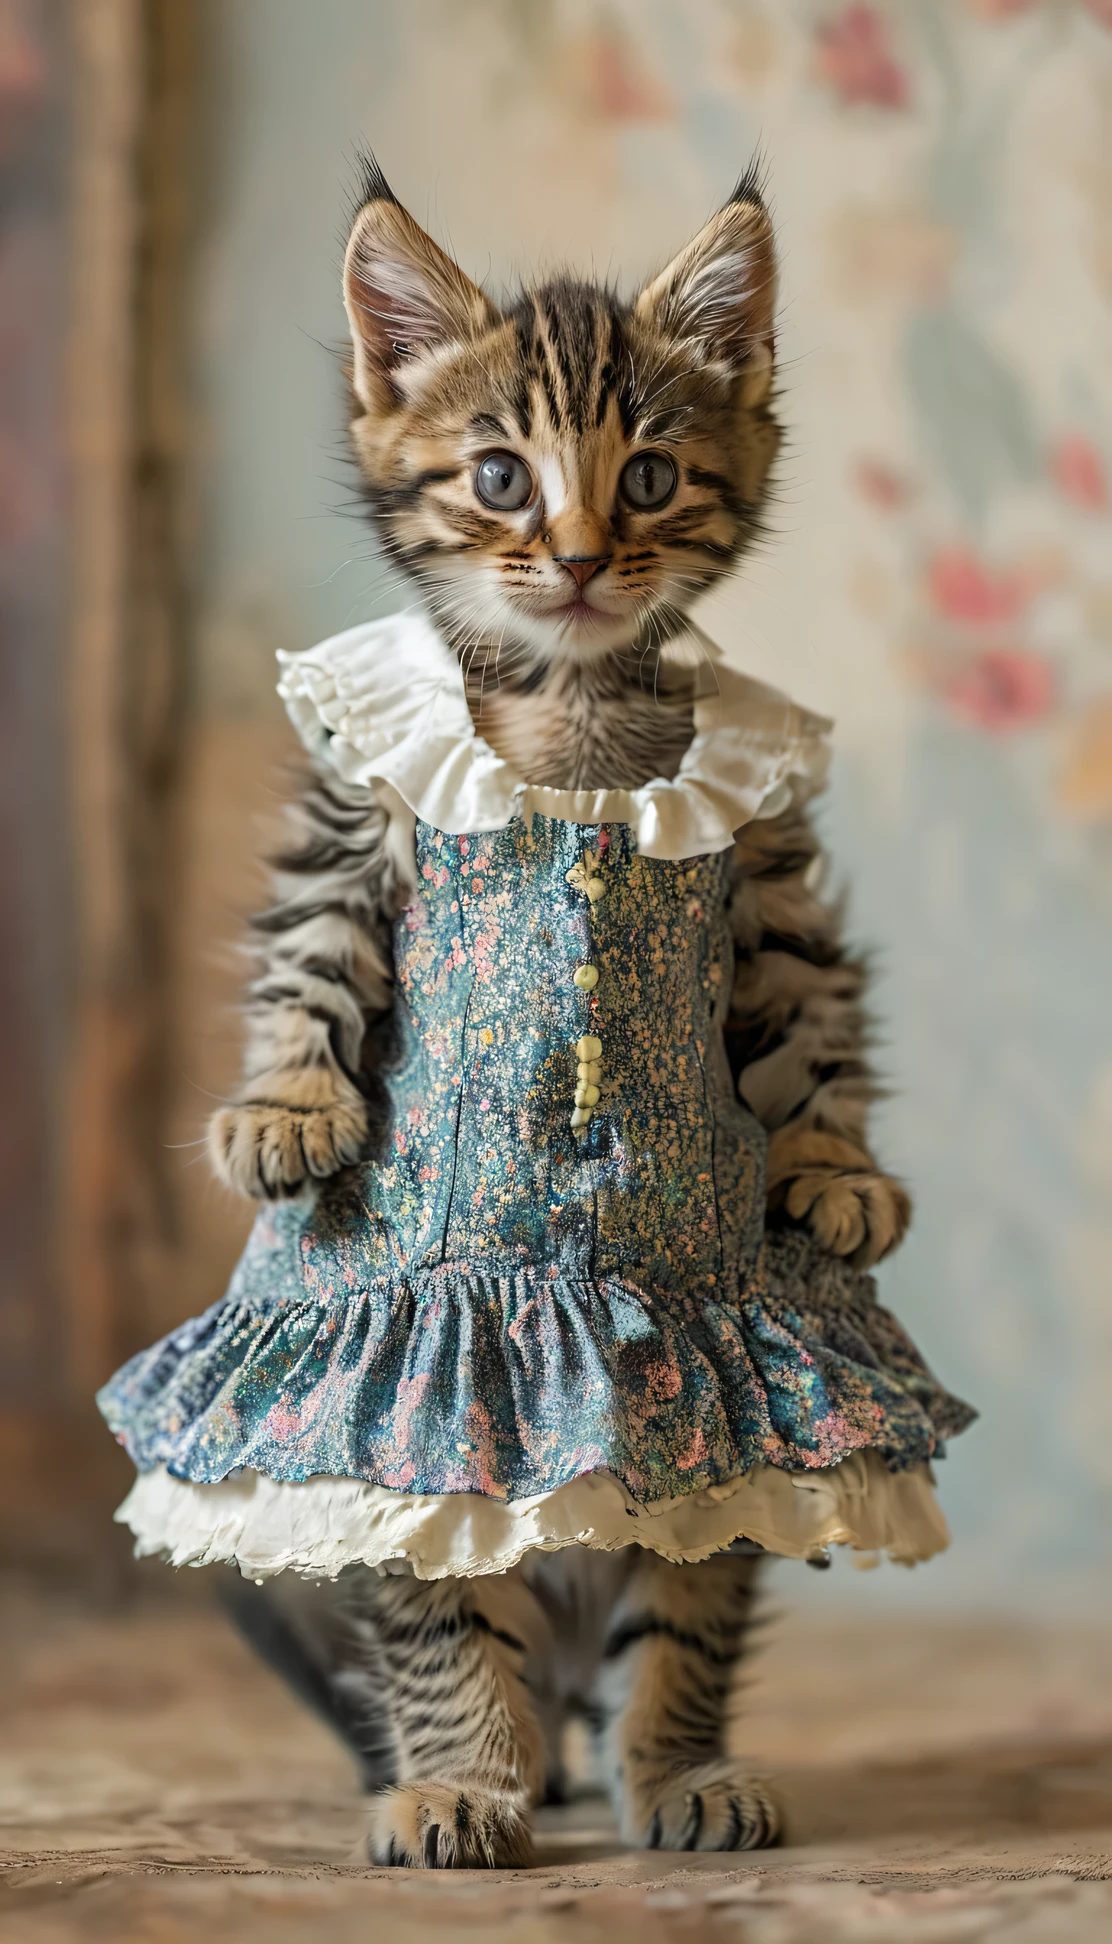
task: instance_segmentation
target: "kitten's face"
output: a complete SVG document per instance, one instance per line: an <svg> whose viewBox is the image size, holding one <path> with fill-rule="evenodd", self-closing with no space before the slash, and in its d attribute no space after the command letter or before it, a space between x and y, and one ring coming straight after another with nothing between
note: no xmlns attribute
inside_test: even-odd
<svg viewBox="0 0 1112 1944"><path fill-rule="evenodd" d="M658 646L679 629L689 603L725 571L753 533L779 434L769 409L774 268L769 221L753 189L745 189L632 305L594 287L564 279L527 292L512 308L500 313L371 177L374 194L357 215L345 265L345 296L354 336L355 443L373 512L389 553L416 578L443 631L465 660L469 647L496 647L508 673L564 659L585 662L626 646Z"/></svg>

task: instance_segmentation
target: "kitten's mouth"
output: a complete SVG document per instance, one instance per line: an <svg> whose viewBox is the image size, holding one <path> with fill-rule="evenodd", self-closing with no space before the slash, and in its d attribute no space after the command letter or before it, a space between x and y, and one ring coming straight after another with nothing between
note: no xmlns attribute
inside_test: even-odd
<svg viewBox="0 0 1112 1944"><path fill-rule="evenodd" d="M612 621L614 617L602 609L594 606L580 594L571 600L549 610L550 616L569 622L587 625L603 621Z"/></svg>
<svg viewBox="0 0 1112 1944"><path fill-rule="evenodd" d="M591 661L633 640L638 624L638 609L624 603L618 608L592 602L584 592L561 598L563 591L549 590L547 598L513 587L506 602L512 613L510 624L533 649L578 660Z"/></svg>

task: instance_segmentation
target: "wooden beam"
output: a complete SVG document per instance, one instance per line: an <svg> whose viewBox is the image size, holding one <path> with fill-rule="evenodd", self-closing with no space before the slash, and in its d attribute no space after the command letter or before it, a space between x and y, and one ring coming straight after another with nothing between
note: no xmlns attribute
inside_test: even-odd
<svg viewBox="0 0 1112 1944"><path fill-rule="evenodd" d="M165 936L177 873L176 792L183 709L185 645L180 571L186 148L192 76L192 9L168 0L71 0L74 120L71 395L72 476L71 789L76 925L74 1042L67 1116L68 1156L63 1279L68 1298L67 1389L78 1405L143 1338L147 1290L171 1271L173 1227L161 1116L170 1051Z"/></svg>

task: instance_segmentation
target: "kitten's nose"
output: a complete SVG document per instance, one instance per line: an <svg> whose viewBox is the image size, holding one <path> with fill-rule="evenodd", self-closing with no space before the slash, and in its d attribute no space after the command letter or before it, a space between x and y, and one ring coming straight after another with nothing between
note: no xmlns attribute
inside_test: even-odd
<svg viewBox="0 0 1112 1944"><path fill-rule="evenodd" d="M570 573L581 591L594 574L607 565L611 557L608 553L603 555L582 555L552 556L556 562Z"/></svg>

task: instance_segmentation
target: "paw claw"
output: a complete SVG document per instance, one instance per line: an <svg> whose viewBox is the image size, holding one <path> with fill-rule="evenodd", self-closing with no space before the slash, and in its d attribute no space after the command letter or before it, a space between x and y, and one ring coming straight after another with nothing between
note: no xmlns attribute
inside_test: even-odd
<svg viewBox="0 0 1112 1944"><path fill-rule="evenodd" d="M686 1850L695 1850L698 1846L698 1841L704 1818L704 1802L701 1793L696 1792L691 1800L692 1806L691 1827L685 1835L685 1839L681 1847Z"/></svg>
<svg viewBox="0 0 1112 1944"><path fill-rule="evenodd" d="M730 1807L730 1819L725 1838L719 1848L723 1851L732 1851L739 1848L743 1829L741 1810L736 1798L731 1798Z"/></svg>
<svg viewBox="0 0 1112 1944"><path fill-rule="evenodd" d="M641 1803L626 1801L625 1830L630 1839L646 1848L680 1851L739 1851L767 1847L779 1840L779 1816L765 1785L731 1762L720 1761L687 1773L671 1773L655 1783L643 1782L639 1791ZM643 1799L651 1791L657 1794L655 1804Z"/></svg>
<svg viewBox="0 0 1112 1944"><path fill-rule="evenodd" d="M429 1783L395 1786L374 1798L370 1810L370 1854L378 1861L415 1868L434 1869L520 1867L530 1862L531 1837L521 1795L471 1785L464 1791L452 1785Z"/></svg>

